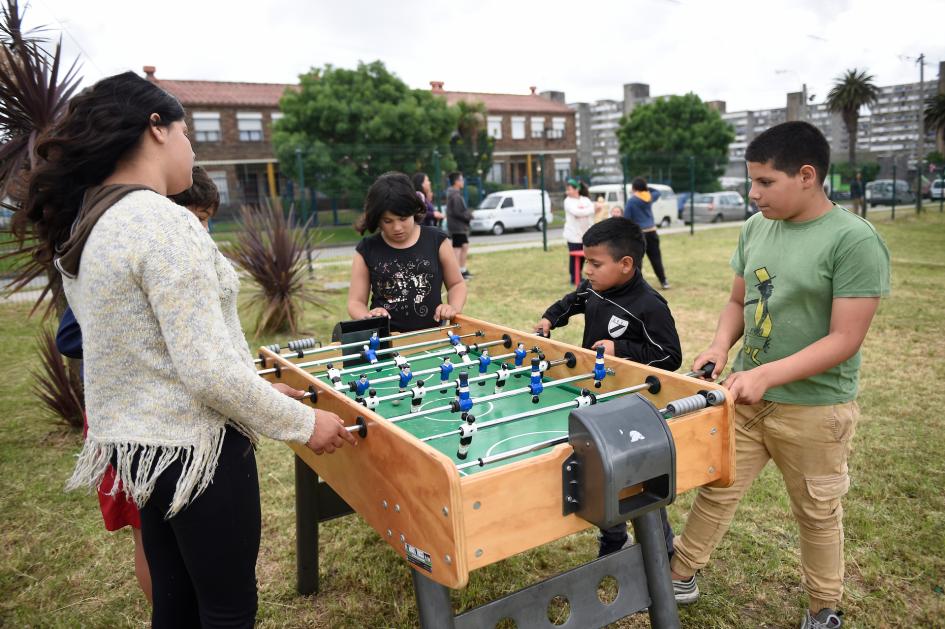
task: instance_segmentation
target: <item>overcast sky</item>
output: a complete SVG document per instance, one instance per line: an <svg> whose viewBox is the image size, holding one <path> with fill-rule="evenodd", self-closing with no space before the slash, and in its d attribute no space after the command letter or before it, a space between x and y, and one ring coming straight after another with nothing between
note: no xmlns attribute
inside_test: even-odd
<svg viewBox="0 0 945 629"><path fill-rule="evenodd" d="M918 81L917 55L926 53L925 80L937 81L939 61L945 60L945 0L681 0L543 1L481 0L477 2L336 0L331 2L294 0L248 1L31 0L26 23L43 24L62 31L67 58L81 57L86 82L129 69L140 72L143 65L156 65L158 78L292 83L306 70L329 63L343 68L378 59L411 86L428 89L430 80L443 80L447 90L528 93L528 86L564 91L569 102L622 98L622 83L649 82L652 95L694 92L705 100L725 100L729 111L785 106L785 92L799 90L802 83L822 102L833 79L847 68L868 68L879 85Z"/></svg>

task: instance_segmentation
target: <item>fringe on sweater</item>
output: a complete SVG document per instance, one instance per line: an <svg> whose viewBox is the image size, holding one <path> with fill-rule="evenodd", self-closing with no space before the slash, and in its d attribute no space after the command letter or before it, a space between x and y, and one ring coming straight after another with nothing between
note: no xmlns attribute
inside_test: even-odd
<svg viewBox="0 0 945 629"><path fill-rule="evenodd" d="M120 488L140 508L146 504L154 489L157 479L174 461L181 460L182 468L166 518L172 517L203 492L213 480L223 443L225 426L203 435L197 445L169 446L134 443L101 442L89 437L85 442L72 475L66 485L66 491L87 487L91 492L101 485L105 471L114 457L117 461L114 485L107 490L109 495L116 495ZM137 469L133 471L133 464L137 458Z"/></svg>

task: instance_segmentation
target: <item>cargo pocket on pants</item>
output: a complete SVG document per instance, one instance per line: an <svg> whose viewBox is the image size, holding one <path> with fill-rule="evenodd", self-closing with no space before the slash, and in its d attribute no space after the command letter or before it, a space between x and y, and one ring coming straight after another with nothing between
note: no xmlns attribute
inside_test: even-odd
<svg viewBox="0 0 945 629"><path fill-rule="evenodd" d="M839 507L840 499L848 492L850 485L850 478L848 473L843 474L805 478L807 491L818 511L823 510L820 515L833 515Z"/></svg>

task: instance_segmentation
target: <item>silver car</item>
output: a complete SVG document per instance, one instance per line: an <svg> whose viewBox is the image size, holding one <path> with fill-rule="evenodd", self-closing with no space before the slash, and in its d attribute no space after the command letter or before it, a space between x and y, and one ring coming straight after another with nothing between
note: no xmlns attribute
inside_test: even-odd
<svg viewBox="0 0 945 629"><path fill-rule="evenodd" d="M693 206L693 218L695 223L715 223L725 221L745 220L746 216L746 205L744 199L738 192L722 192L695 194ZM689 205L683 208L682 215L687 225L690 221Z"/></svg>

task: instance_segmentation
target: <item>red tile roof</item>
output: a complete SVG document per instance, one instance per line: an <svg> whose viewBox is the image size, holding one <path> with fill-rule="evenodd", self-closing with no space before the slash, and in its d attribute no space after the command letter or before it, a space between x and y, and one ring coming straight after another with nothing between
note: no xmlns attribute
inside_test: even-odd
<svg viewBox="0 0 945 629"><path fill-rule="evenodd" d="M156 84L178 98L185 107L192 106L252 106L278 108L280 99L287 88L298 88L289 84L231 82L153 79Z"/></svg>
<svg viewBox="0 0 945 629"><path fill-rule="evenodd" d="M567 105L536 95L503 94L445 91L434 91L433 93L445 96L448 103L453 105L460 101L482 101L489 112L514 112L560 114L569 114L574 112Z"/></svg>

